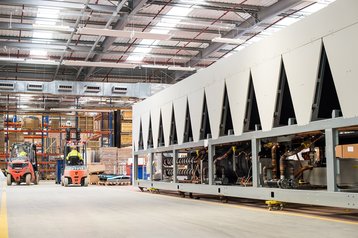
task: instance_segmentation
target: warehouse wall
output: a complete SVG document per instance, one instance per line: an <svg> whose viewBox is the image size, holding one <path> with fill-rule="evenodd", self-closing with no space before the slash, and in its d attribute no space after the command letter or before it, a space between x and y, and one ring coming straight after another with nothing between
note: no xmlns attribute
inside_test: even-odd
<svg viewBox="0 0 358 238"><path fill-rule="evenodd" d="M304 125L310 123L322 48L324 44L344 118L358 116L358 109L353 102L358 101L358 95L355 91L358 87L358 43L358 1L352 0L338 0L328 7L257 43L251 45L230 57L221 60L211 66L164 90L140 103L133 106L133 135L134 149L138 151L139 128L141 122L144 138L144 149L147 149L148 127L150 117L153 129L154 149L157 145L160 112L162 116L165 141L165 146L169 145L170 124L172 115L172 107L174 110L179 144L183 143L183 136L186 105L187 101L189 105L194 142L199 140L202 109L205 94L208 107L212 137L214 139L218 139L225 84L227 88L235 135L242 135L250 75L251 75L256 95L262 130L267 131L272 129L280 71L282 61L285 67L288 83L297 120L297 124Z"/></svg>

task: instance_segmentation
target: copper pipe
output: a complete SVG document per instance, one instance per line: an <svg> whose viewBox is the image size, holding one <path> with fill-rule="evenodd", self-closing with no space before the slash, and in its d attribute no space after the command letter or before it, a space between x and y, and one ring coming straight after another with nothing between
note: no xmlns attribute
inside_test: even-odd
<svg viewBox="0 0 358 238"><path fill-rule="evenodd" d="M285 165L285 160L287 157L287 152L281 156L280 159L279 168L280 166L280 179L284 179L285 177L284 173L285 171L286 166Z"/></svg>
<svg viewBox="0 0 358 238"><path fill-rule="evenodd" d="M277 149L279 148L279 144L277 143L276 143L272 146L271 151L271 160L272 178L275 179L277 178Z"/></svg>
<svg viewBox="0 0 358 238"><path fill-rule="evenodd" d="M297 178L302 175L303 172L307 170L312 170L313 168L313 166L308 165L306 166L305 166L298 170L294 175L295 178Z"/></svg>
<svg viewBox="0 0 358 238"><path fill-rule="evenodd" d="M214 160L214 164L218 161L225 159L230 155L233 150L233 147L229 147L231 148L223 155L219 157Z"/></svg>

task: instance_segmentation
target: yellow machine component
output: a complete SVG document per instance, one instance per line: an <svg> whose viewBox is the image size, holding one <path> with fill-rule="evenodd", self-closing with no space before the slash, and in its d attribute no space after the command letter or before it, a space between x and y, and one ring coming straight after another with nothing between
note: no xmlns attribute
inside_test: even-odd
<svg viewBox="0 0 358 238"><path fill-rule="evenodd" d="M159 193L159 189L153 188L148 188L147 190L152 193Z"/></svg>
<svg viewBox="0 0 358 238"><path fill-rule="evenodd" d="M264 202L266 203L265 204L269 207L268 208L269 211L274 210L283 210L284 204L284 203L279 201L273 200L268 200Z"/></svg>

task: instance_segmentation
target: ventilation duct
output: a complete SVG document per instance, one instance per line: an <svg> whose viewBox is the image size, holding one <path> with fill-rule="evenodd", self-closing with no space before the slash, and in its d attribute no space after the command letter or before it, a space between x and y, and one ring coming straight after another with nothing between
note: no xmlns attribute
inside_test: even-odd
<svg viewBox="0 0 358 238"><path fill-rule="evenodd" d="M27 89L30 91L43 91L43 84L34 84L30 83L27 85Z"/></svg>
<svg viewBox="0 0 358 238"><path fill-rule="evenodd" d="M14 90L15 88L15 84L13 83L0 83L0 89L7 90Z"/></svg>
<svg viewBox="0 0 358 238"><path fill-rule="evenodd" d="M96 93L100 92L101 88L100 86L85 86L85 92Z"/></svg>
<svg viewBox="0 0 358 238"><path fill-rule="evenodd" d="M73 91L73 86L71 85L58 85L58 91L64 91L69 92Z"/></svg>
<svg viewBox="0 0 358 238"><path fill-rule="evenodd" d="M127 87L123 87L113 86L112 89L112 93L125 94L127 93Z"/></svg>

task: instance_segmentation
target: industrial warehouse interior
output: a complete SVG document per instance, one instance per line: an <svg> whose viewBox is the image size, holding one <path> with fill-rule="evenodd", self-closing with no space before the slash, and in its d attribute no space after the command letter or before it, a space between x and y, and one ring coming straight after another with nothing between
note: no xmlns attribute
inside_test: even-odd
<svg viewBox="0 0 358 238"><path fill-rule="evenodd" d="M1 0L0 5L0 238L99 237L216 237L358 237L358 108L355 104L358 100L358 1L349 0Z"/></svg>

